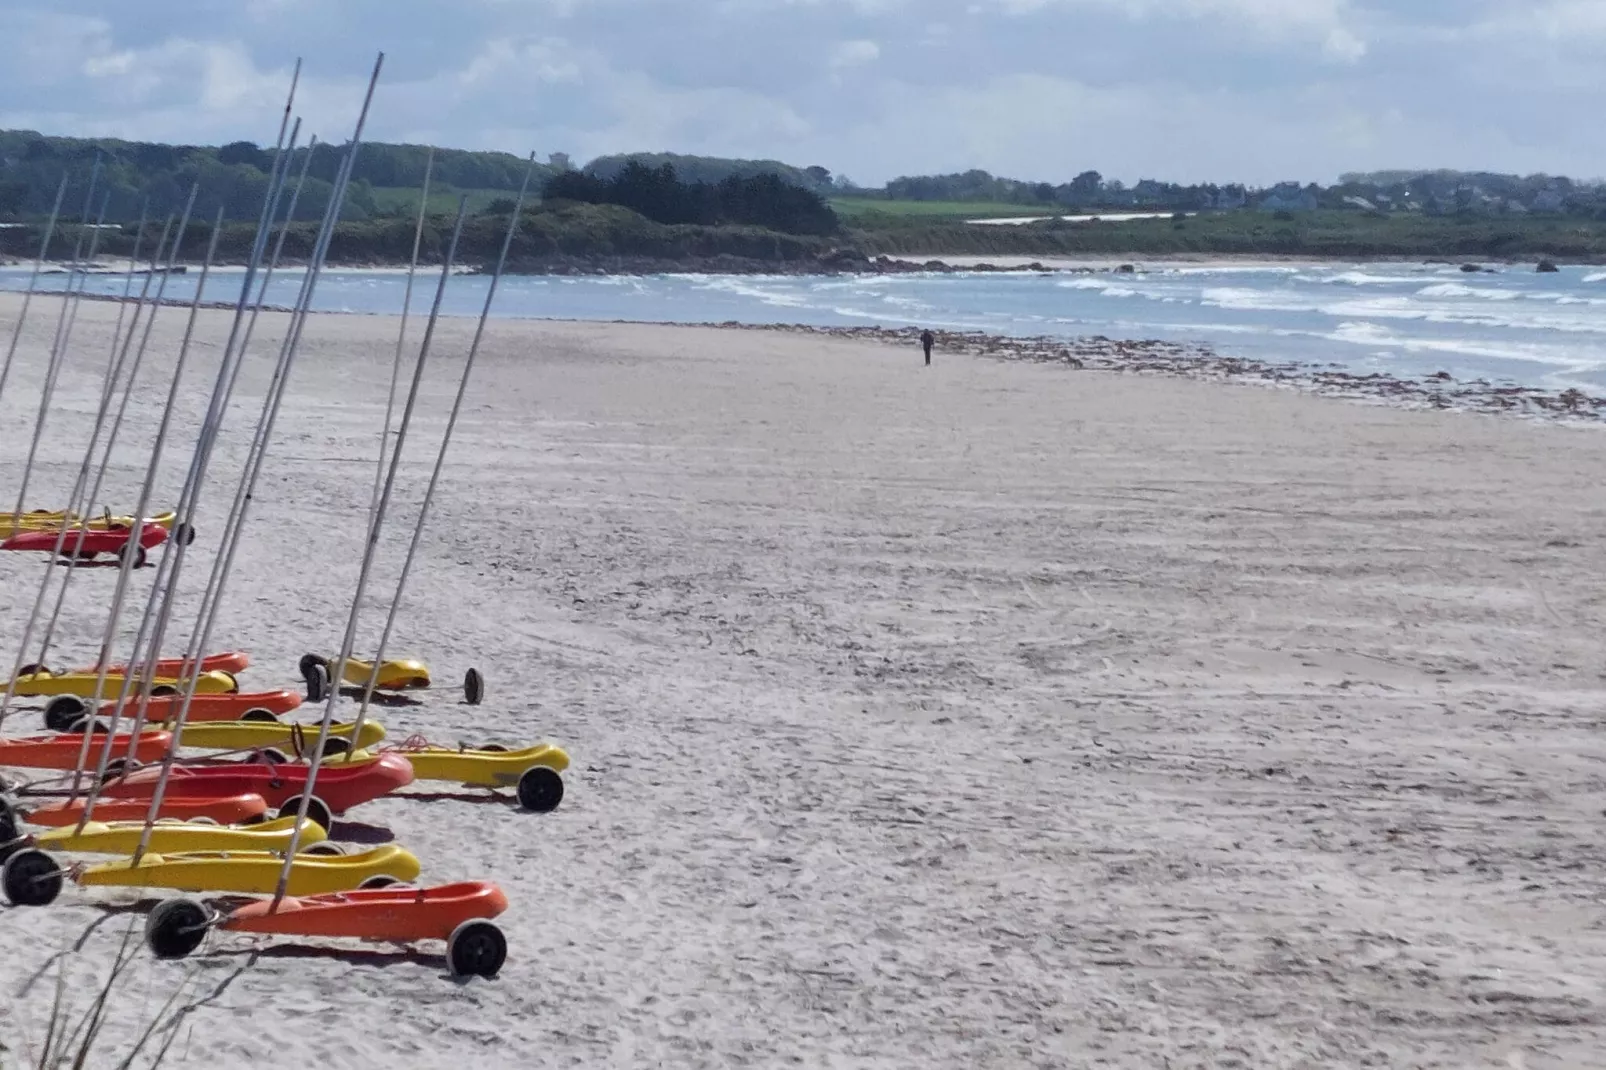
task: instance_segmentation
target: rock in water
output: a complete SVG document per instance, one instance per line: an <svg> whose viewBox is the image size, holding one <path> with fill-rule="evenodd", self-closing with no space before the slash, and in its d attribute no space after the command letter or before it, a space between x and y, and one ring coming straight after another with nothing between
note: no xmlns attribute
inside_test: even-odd
<svg viewBox="0 0 1606 1070"><path fill-rule="evenodd" d="M1549 260L1540 260L1537 265L1536 270L1539 273L1555 273L1559 272L1558 266L1553 262Z"/></svg>

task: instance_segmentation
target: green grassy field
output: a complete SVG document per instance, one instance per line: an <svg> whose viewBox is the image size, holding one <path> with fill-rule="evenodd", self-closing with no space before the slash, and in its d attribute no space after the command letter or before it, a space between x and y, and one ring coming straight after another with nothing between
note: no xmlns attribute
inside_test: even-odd
<svg viewBox="0 0 1606 1070"><path fill-rule="evenodd" d="M912 201L888 200L869 198L832 198L829 203L833 210L845 220L861 219L866 216L882 215L900 217L919 217L934 220L960 220L977 218L1018 217L1032 217L1055 214L1063 209L1005 204L994 202Z"/></svg>

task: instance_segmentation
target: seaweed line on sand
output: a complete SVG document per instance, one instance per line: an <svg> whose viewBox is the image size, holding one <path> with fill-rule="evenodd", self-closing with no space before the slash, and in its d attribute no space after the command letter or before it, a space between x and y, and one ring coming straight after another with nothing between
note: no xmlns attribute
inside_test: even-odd
<svg viewBox="0 0 1606 1070"><path fill-rule="evenodd" d="M933 331L941 353L1062 365L1070 368L1120 373L1161 374L1199 380L1236 382L1290 389L1325 397L1375 402L1397 407L1515 416L1558 423L1606 425L1606 398L1575 389L1551 390L1483 379L1459 380L1442 371L1418 378L1345 370L1342 365L1262 361L1218 354L1206 344L1150 340L1117 340L1098 335L1072 339L1045 337L1003 337L982 332ZM757 325L729 322L705 325L726 329L782 331L917 347L921 328L829 327L803 325Z"/></svg>

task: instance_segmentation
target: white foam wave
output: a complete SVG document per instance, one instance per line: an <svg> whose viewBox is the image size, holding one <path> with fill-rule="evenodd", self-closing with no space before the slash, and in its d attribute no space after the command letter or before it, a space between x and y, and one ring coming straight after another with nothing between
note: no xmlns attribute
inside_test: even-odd
<svg viewBox="0 0 1606 1070"><path fill-rule="evenodd" d="M806 295L790 291L766 287L758 284L758 276L705 276L697 288L727 293L737 296L751 298L773 307L800 308L811 307Z"/></svg>
<svg viewBox="0 0 1606 1070"><path fill-rule="evenodd" d="M1238 275L1249 275L1262 274L1288 276L1297 274L1306 269L1295 266L1269 265L1240 265L1217 264L1211 265L1169 267L1160 269L1156 273L1185 276Z"/></svg>
<svg viewBox="0 0 1606 1070"><path fill-rule="evenodd" d="M917 298L896 296L887 294L877 295L869 292L861 296L873 297L878 296L883 303L899 308L914 311L930 311L934 306Z"/></svg>
<svg viewBox="0 0 1606 1070"><path fill-rule="evenodd" d="M1473 287L1458 283L1436 283L1423 288L1417 292L1418 296L1434 298L1468 298L1475 297L1489 300L1506 301L1517 299L1522 296L1518 291L1483 287Z"/></svg>
<svg viewBox="0 0 1606 1070"><path fill-rule="evenodd" d="M1390 331L1381 325L1364 321L1348 321L1341 324L1327 336L1330 340L1352 344L1411 353L1422 353L1540 364L1571 371L1589 370L1599 366L1600 360L1583 358L1572 347L1531 344L1506 344L1482 339L1466 338L1430 338L1406 336Z"/></svg>
<svg viewBox="0 0 1606 1070"><path fill-rule="evenodd" d="M1309 300L1289 291L1261 290L1237 287L1206 287L1201 294L1201 303L1210 306L1245 311L1301 312L1319 311L1319 306L1312 304Z"/></svg>
<svg viewBox="0 0 1606 1070"><path fill-rule="evenodd" d="M1346 271L1334 275L1318 278L1314 280L1329 285L1364 286L1373 285L1399 285L1414 284L1421 281L1421 276L1376 275L1361 271Z"/></svg>

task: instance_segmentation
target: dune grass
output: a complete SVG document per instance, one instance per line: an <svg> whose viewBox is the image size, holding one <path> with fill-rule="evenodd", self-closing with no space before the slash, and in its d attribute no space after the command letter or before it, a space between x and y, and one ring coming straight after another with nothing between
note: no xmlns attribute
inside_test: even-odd
<svg viewBox="0 0 1606 1070"><path fill-rule="evenodd" d="M107 1012L114 1001L144 999L146 985L130 984L129 973L143 954L143 917L135 917L122 935L105 977L87 985L80 984L85 941L101 922L91 923L70 947L54 957L46 967L17 990L3 993L13 1009L19 997L53 969L55 973L52 1003L44 1021L12 1020L0 1012L0 1070L56 1070L85 1067L152 1068L161 1066L184 1033L183 1026L192 1012L219 996L237 976L252 964L252 959L228 975L210 994L194 999L197 973L189 971L172 986L171 994L154 1011L144 1014L136 1035L116 1045L106 1039ZM88 992L87 1006L79 1006L75 993Z"/></svg>

